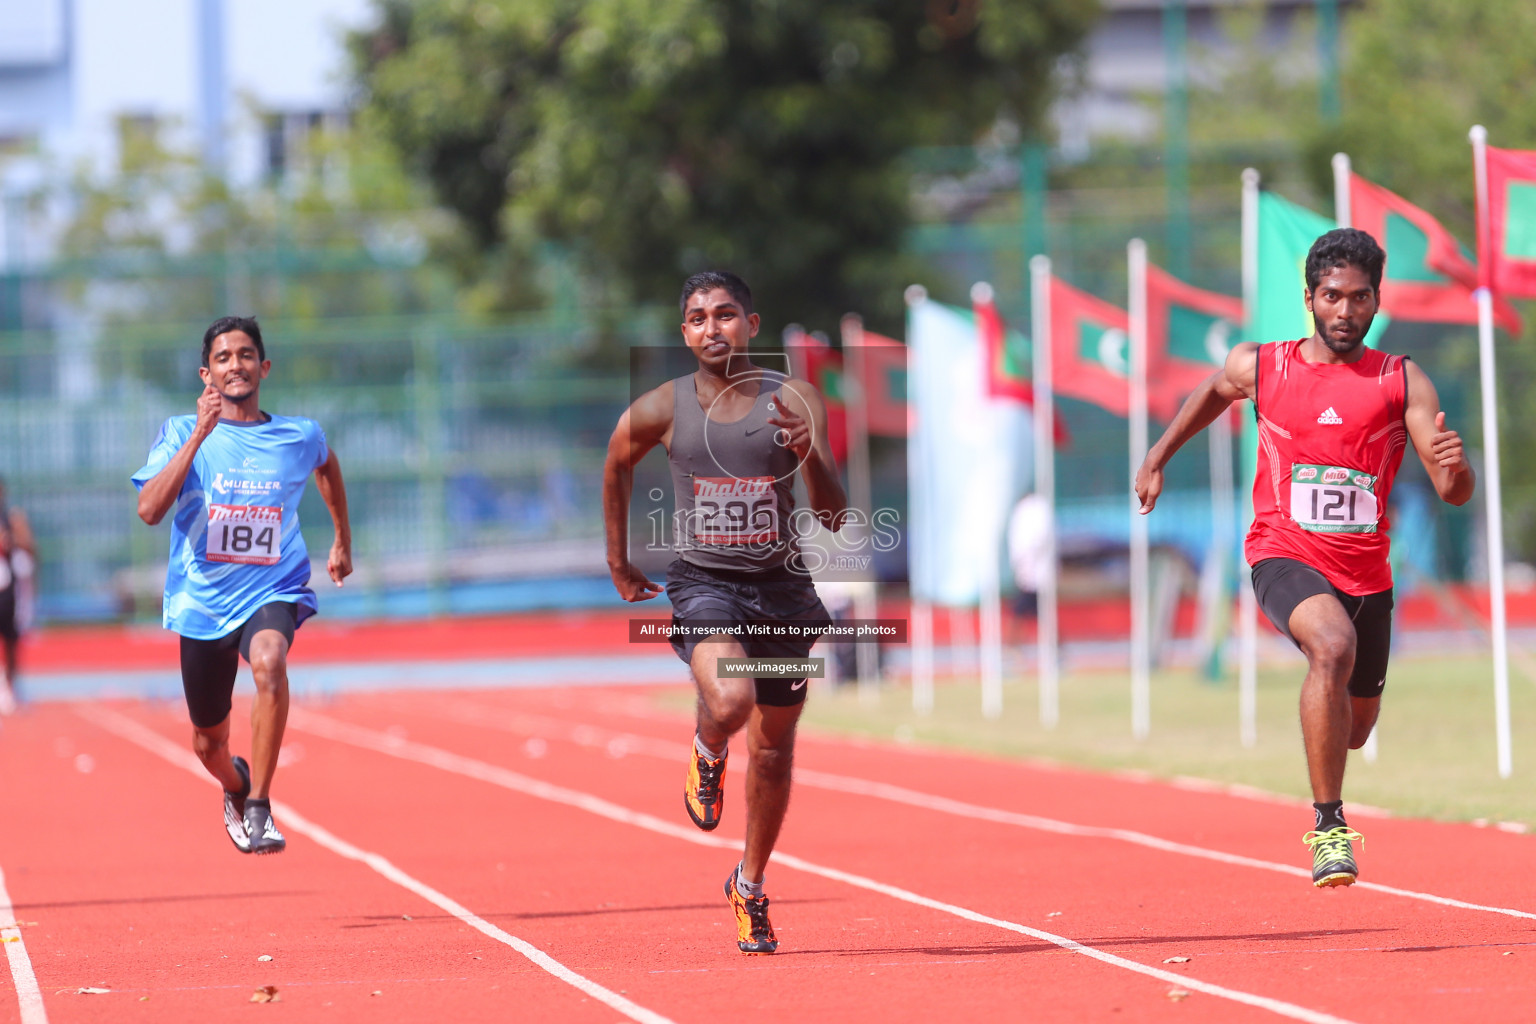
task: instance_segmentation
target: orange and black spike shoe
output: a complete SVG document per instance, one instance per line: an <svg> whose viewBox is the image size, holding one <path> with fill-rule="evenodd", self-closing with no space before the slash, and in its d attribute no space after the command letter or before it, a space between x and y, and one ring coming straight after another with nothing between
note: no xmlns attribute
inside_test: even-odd
<svg viewBox="0 0 1536 1024"><path fill-rule="evenodd" d="M776 951L778 943L768 916L769 899L765 896L745 897L740 895L736 884L740 868L739 864L726 879L725 893L734 913L737 930L737 943L740 951L750 955L772 954Z"/></svg>
<svg viewBox="0 0 1536 1024"><path fill-rule="evenodd" d="M707 759L698 753L697 746L690 750L690 761L685 783L684 797L685 807L694 824L704 831L712 831L719 825L723 807L723 790L722 785L728 755L724 753L716 760Z"/></svg>

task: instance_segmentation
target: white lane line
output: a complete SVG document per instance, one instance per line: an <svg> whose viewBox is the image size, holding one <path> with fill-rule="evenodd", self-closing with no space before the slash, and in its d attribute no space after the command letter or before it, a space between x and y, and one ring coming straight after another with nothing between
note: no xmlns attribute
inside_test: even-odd
<svg viewBox="0 0 1536 1024"><path fill-rule="evenodd" d="M799 768L795 770L795 784L890 801L941 813L1067 836L1116 840L1169 853L1200 858L1230 865L1280 873L1309 880L1312 874L1304 868L1172 841L1128 829L1083 825L965 802L881 782ZM550 717L522 712L508 712L471 702L455 702L463 706L435 705L428 712L470 724L513 731L541 731L564 734L562 738L579 745L604 749L617 757L630 752L681 762L686 756L686 746L636 734L624 733ZM1356 881L1357 888L1459 909L1491 913L1510 917L1536 920L1536 913L1511 908L1474 903L1453 898L1366 881Z"/></svg>
<svg viewBox="0 0 1536 1024"><path fill-rule="evenodd" d="M292 806L274 800L273 805L288 830L307 837L339 856L362 863L387 879L412 892L494 940L504 943L550 974L640 1024L674 1024L669 1018L639 1005L566 967L537 947L488 922L454 900L403 871L381 856L360 848L340 838L296 811ZM153 730L124 715L96 705L79 704L74 709L85 719L216 785L195 756Z"/></svg>
<svg viewBox="0 0 1536 1024"><path fill-rule="evenodd" d="M12 902L5 884L4 872L0 869L0 923L0 944L4 945L11 975L19 1003L21 1024L47 1024L48 1020L41 993L21 932Z"/></svg>
<svg viewBox="0 0 1536 1024"><path fill-rule="evenodd" d="M288 727L401 759L421 763L569 807L577 808L607 819L712 848L738 849L741 841L699 832L567 787L560 786L452 752L310 712L291 710ZM774 852L774 863L979 923L1039 939L1107 964L1193 990L1255 1007L1310 1024L1350 1024L1346 1019L1283 1001L1206 982L1117 956L1064 937L930 898L886 883L821 865L790 854Z"/></svg>

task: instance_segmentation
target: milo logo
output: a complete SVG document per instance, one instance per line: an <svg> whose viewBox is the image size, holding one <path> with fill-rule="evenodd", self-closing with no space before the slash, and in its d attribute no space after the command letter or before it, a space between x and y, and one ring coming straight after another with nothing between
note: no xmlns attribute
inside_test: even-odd
<svg viewBox="0 0 1536 1024"><path fill-rule="evenodd" d="M1373 478L1367 475L1361 474L1356 474L1353 478L1353 482L1357 487L1367 488L1373 485Z"/></svg>
<svg viewBox="0 0 1536 1024"><path fill-rule="evenodd" d="M1315 479L1318 471L1316 467L1308 466L1297 469L1295 477L1297 481L1307 481Z"/></svg>
<svg viewBox="0 0 1536 1024"><path fill-rule="evenodd" d="M1349 479L1351 473L1348 469L1337 467L1331 467L1324 470L1322 477L1322 482L1326 484L1339 483L1343 482Z"/></svg>

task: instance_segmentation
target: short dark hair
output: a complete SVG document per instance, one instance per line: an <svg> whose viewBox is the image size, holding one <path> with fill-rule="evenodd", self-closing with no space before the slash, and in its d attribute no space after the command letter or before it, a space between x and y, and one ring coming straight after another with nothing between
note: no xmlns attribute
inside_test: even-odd
<svg viewBox="0 0 1536 1024"><path fill-rule="evenodd" d="M754 312L752 294L748 285L738 276L730 271L718 270L711 270L693 274L684 282L679 301L680 311L686 316L688 300L697 292L721 288L727 291L736 302L742 306L744 312L749 315Z"/></svg>
<svg viewBox="0 0 1536 1024"><path fill-rule="evenodd" d="M1354 228L1337 228L1322 235L1313 243L1305 262L1305 280L1309 294L1315 290L1324 274L1335 267L1354 266L1368 273L1373 291L1379 293L1386 258L1383 250L1370 234Z"/></svg>
<svg viewBox="0 0 1536 1024"><path fill-rule="evenodd" d="M266 357L260 327L254 317L225 316L214 321L205 332L202 344L202 367L208 367L212 344L217 337L226 333L237 331L247 334L255 345L260 359L265 361Z"/></svg>

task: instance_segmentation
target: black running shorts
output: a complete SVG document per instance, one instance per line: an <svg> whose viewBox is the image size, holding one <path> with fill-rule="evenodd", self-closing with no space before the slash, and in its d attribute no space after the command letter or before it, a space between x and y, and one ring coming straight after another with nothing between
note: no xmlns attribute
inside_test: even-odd
<svg viewBox="0 0 1536 1024"><path fill-rule="evenodd" d="M1259 561L1252 569L1252 580L1258 604L1275 627L1300 647L1289 628L1289 618L1301 601L1320 594L1332 595L1339 601L1354 623L1357 641L1354 669L1348 685L1349 695L1362 698L1379 698L1383 692L1390 651L1393 602L1393 589L1362 596L1350 595L1334 587L1319 571L1300 561L1286 558L1267 558Z"/></svg>
<svg viewBox="0 0 1536 1024"><path fill-rule="evenodd" d="M275 630L282 633L291 647L297 624L297 604L290 602L272 602L262 606L240 627L221 638L208 640L180 636L180 656L184 690L191 720L197 728L213 728L228 718L232 704L232 694L240 656L249 661L252 638L261 630Z"/></svg>
<svg viewBox="0 0 1536 1024"><path fill-rule="evenodd" d="M756 622L796 623L802 635L802 639L739 637L746 656L757 658L807 658L819 632L831 625L831 619L808 578L787 572L770 576L701 568L678 558L668 567L666 593L673 606L673 624L682 626L722 622L741 624ZM790 707L804 702L808 686L805 678L755 678L757 704ZM672 648L684 662L690 664L694 648L704 636L691 629L672 637Z"/></svg>
<svg viewBox="0 0 1536 1024"><path fill-rule="evenodd" d="M19 632L16 619L16 589L14 584L0 591L0 637L6 644L15 644L19 638Z"/></svg>

